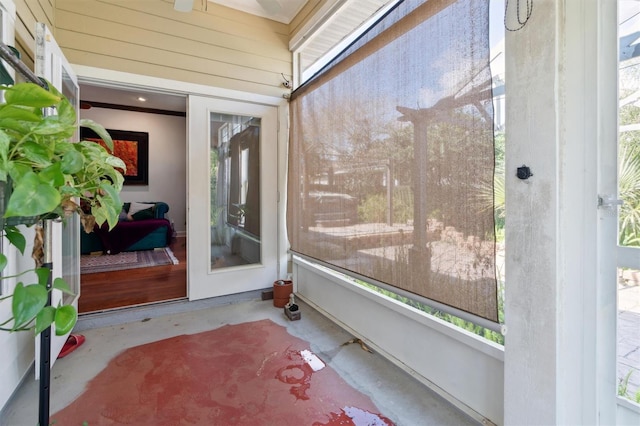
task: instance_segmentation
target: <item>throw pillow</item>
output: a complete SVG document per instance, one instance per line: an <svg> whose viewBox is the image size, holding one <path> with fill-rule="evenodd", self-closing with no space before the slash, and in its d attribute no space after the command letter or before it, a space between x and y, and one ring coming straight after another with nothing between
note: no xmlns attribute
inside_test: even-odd
<svg viewBox="0 0 640 426"><path fill-rule="evenodd" d="M147 209L152 208L153 204L137 202L131 202L128 211L129 214L133 215L139 211Z"/></svg>
<svg viewBox="0 0 640 426"><path fill-rule="evenodd" d="M153 207L149 207L149 208L142 210L139 211L131 215L133 220L153 219L154 217Z"/></svg>

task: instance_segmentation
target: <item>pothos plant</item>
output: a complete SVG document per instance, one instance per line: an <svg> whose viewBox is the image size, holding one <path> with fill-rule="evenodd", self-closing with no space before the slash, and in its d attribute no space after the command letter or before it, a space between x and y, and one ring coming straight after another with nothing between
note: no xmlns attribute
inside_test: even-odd
<svg viewBox="0 0 640 426"><path fill-rule="evenodd" d="M74 214L79 214L85 230L91 232L95 224L101 225L106 222L111 230L117 222L122 205L119 194L124 180L120 170L126 170L123 161L113 155L113 141L104 127L90 120L77 120L75 109L65 96L49 84L47 90L33 83L21 83L0 88L4 93L4 102L0 103L0 196L1 234L23 254L26 247L25 226L37 225L33 253L35 268L2 278L36 277L33 283L18 281L12 293L0 297L0 301L11 299L11 318L0 320L0 330L11 331L34 330L36 335L54 323L57 335L67 334L77 322L77 311L70 305L47 306L48 293L54 288L66 293L71 293L68 283L59 277L54 280L50 289L46 287L50 269L42 267L43 259L41 221L51 219L64 221ZM101 137L108 149L95 142L83 141L74 143L70 140L76 132L78 125L92 129ZM8 262L4 253L0 253L0 271L4 271Z"/></svg>

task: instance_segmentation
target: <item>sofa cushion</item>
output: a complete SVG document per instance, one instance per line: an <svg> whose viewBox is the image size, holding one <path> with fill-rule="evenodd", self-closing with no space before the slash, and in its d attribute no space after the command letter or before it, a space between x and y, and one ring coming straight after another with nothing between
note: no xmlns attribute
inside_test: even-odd
<svg viewBox="0 0 640 426"><path fill-rule="evenodd" d="M126 250L135 243L145 238L152 233L157 233L164 236L161 247L167 246L171 240L171 229L170 222L166 219L149 219L151 220L133 221L127 221L119 222L117 226L110 231L106 223L99 227L96 225L93 232L102 242L103 251L109 254L115 254ZM158 245L154 239L152 247L143 247L146 249L154 248Z"/></svg>
<svg viewBox="0 0 640 426"><path fill-rule="evenodd" d="M132 217L132 220L138 220L153 219L154 217L153 207L149 207L149 208L141 210L129 215Z"/></svg>

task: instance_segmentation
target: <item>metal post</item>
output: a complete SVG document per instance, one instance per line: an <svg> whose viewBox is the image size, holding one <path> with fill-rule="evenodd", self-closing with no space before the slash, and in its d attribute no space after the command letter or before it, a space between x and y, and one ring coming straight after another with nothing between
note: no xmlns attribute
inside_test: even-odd
<svg viewBox="0 0 640 426"><path fill-rule="evenodd" d="M49 426L50 402L50 379L51 337L51 327L49 327L40 334L40 361L39 370L40 374L39 391L39 426ZM44 233L43 240L44 261L42 266L49 269L47 284L48 295L46 307L51 305L52 269L53 265L52 258L52 230L53 224L51 219L43 221L43 229Z"/></svg>
<svg viewBox="0 0 640 426"><path fill-rule="evenodd" d="M17 57L13 53L8 46L0 42L0 57L8 63L13 68L22 75L30 82L37 84L46 89L47 85L43 80L38 77Z"/></svg>

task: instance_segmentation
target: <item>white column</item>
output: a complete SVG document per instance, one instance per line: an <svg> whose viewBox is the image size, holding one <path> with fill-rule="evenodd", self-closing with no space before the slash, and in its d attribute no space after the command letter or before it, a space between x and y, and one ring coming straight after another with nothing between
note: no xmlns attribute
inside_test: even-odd
<svg viewBox="0 0 640 426"><path fill-rule="evenodd" d="M530 20L521 31L508 33L506 39L507 114L506 176L507 212L506 235L506 266L507 276L505 317L508 330L505 347L505 424L609 424L614 422L615 380L615 270L611 256L615 243L615 216L597 211L597 196L600 191L615 191L616 91L616 37L615 0L537 0ZM534 176L526 181L517 180L514 170L523 164L529 165Z"/></svg>

